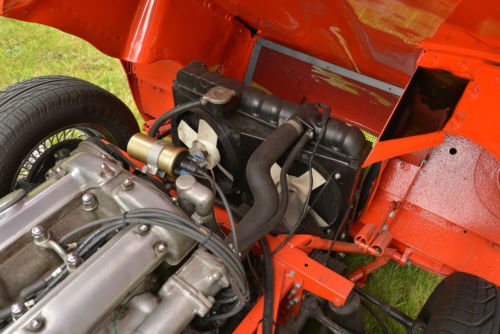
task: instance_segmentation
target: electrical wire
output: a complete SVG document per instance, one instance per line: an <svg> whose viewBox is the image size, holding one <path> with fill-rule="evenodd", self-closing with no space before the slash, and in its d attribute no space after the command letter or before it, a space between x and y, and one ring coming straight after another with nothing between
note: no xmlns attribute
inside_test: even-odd
<svg viewBox="0 0 500 334"><path fill-rule="evenodd" d="M200 169L196 173L209 180L215 188L221 199L225 209L227 213L231 228L233 233L231 233L232 237L233 247L234 252L239 256L239 245L236 233L234 233L236 230L236 226L230 204L225 195L223 191L217 183L214 178L213 178L207 173L204 170Z"/></svg>
<svg viewBox="0 0 500 334"><path fill-rule="evenodd" d="M312 131L308 130L301 137L288 156L284 163L280 172L280 182L281 196L279 205L278 209L271 219L270 218L271 223L269 224L273 225L278 222L282 218L286 211L288 205L289 195L288 191L287 174L295 159L307 142L311 139L312 135Z"/></svg>
<svg viewBox="0 0 500 334"><path fill-rule="evenodd" d="M296 232L298 228L306 216L307 210L311 196L313 183L312 166L313 159L316 154L321 141L325 134L327 126L330 113L330 108L324 105L318 105L323 108L321 130L310 157L308 165L309 175L309 187L305 202L298 220L294 226L290 231L282 242L273 250L272 255L276 254L288 241Z"/></svg>
<svg viewBox="0 0 500 334"><path fill-rule="evenodd" d="M156 137L159 129L167 120L172 119L185 112L197 107L199 107L204 103L200 100L196 100L179 105L170 110L163 114L158 118L156 120L150 129L149 136Z"/></svg>
<svg viewBox="0 0 500 334"><path fill-rule="evenodd" d="M113 230L121 225L140 224L157 225L175 231L188 237L196 241L203 247L205 247L210 251L224 263L235 280L238 291L237 295L243 296L246 300L249 295L248 284L245 271L238 256L228 246L223 239L206 228L195 224L187 218L183 217L172 212L159 209L138 209L129 212L124 215L102 219L92 223L87 224L70 233L66 234L63 238L67 240L77 234L89 228L104 224L109 230ZM98 243L100 238L107 237L106 230L102 229L99 239L96 234L94 244Z"/></svg>
<svg viewBox="0 0 500 334"><path fill-rule="evenodd" d="M273 268L272 257L267 240L266 241L265 237L259 241L262 251L264 266L263 280L265 289L264 294L263 320L262 323L262 334L273 334L273 322L274 288L274 272Z"/></svg>
<svg viewBox="0 0 500 334"><path fill-rule="evenodd" d="M362 306L366 308L371 314L375 319L379 325L383 333L384 334L389 334L387 327L380 316L376 313L376 312L368 303L363 300L361 300L361 302Z"/></svg>

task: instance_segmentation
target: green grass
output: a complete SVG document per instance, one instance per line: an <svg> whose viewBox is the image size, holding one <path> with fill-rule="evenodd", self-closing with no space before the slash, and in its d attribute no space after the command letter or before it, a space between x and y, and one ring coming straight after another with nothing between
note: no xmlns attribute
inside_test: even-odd
<svg viewBox="0 0 500 334"><path fill-rule="evenodd" d="M137 111L126 82L126 78L118 60L109 57L103 54L86 42L76 37L63 33L56 29L34 24L22 22L4 18L0 18L0 89L19 81L35 76L55 74L73 76L89 81L110 91L116 95L130 107L137 116ZM414 266L402 267L392 262L373 273L368 279L366 286L366 290L410 315L415 317L431 292L441 279ZM346 259L351 271L358 265L362 265L371 259L367 256L355 255L348 255ZM365 312L366 325L367 333L380 333L378 326L369 313ZM405 333L404 329L388 317L384 316L391 333Z"/></svg>
<svg viewBox="0 0 500 334"><path fill-rule="evenodd" d="M84 40L62 32L53 28L31 23L23 22L1 17L0 22L0 90L14 83L31 77L45 75L64 75L77 77L91 82L112 92L128 105L135 114L137 119L141 121L129 90L126 80L126 76L118 60L105 55Z"/></svg>

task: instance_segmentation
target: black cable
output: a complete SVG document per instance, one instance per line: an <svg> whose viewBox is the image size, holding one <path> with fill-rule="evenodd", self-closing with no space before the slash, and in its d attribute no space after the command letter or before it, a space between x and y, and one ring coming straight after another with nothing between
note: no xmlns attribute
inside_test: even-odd
<svg viewBox="0 0 500 334"><path fill-rule="evenodd" d="M387 327L380 316L376 313L376 312L368 303L363 300L361 300L361 302L362 306L366 308L371 314L375 319L379 325L379 326L384 334L389 334Z"/></svg>
<svg viewBox="0 0 500 334"><path fill-rule="evenodd" d="M309 174L309 187L307 196L299 218L294 226L290 231L282 242L273 250L272 255L276 254L288 241L296 232L303 220L306 216L307 210L311 196L313 183L312 168L312 163L315 155L316 155L319 145L325 134L327 126L330 113L330 110L327 106L321 105L324 110L322 115L322 119L321 130L310 157L308 166Z"/></svg>
<svg viewBox="0 0 500 334"><path fill-rule="evenodd" d="M194 108L199 107L203 104L201 100L196 100L179 105L170 110L163 114L158 118L156 120L150 129L149 136L156 137L157 133L159 129L166 121Z"/></svg>
<svg viewBox="0 0 500 334"><path fill-rule="evenodd" d="M288 204L288 200L289 196L288 191L287 174L293 163L295 159L305 145L312 137L312 132L308 130L301 137L288 156L284 163L280 172L280 182L281 196L279 206L277 211L274 215L270 220L273 226L276 220L281 220L286 211Z"/></svg>
<svg viewBox="0 0 500 334"><path fill-rule="evenodd" d="M232 232L236 231L236 226L232 212L231 207L223 191L214 179L207 173L204 170L200 169L196 172L210 181L215 188L221 199L226 211L228 215L228 219L229 219ZM239 246L237 237L236 233L231 233L232 237L233 245L233 249L235 253L239 256L238 251L239 253Z"/></svg>
<svg viewBox="0 0 500 334"><path fill-rule="evenodd" d="M348 219L348 216L350 212L353 207L352 202L346 209L344 216L342 219L341 224L338 229L337 229L333 238L332 237L332 242L328 250L326 261L330 258L330 255L333 249L334 244L337 240L340 234L340 231L342 231Z"/></svg>
<svg viewBox="0 0 500 334"><path fill-rule="evenodd" d="M56 277L48 284L46 288L41 291L34 299L35 303L38 302L58 284L67 276L68 272L68 271L65 265L60 274Z"/></svg>
<svg viewBox="0 0 500 334"><path fill-rule="evenodd" d="M263 238L259 240L262 251L264 268L263 278L264 292L265 292L264 297L263 318L262 331L263 334L273 334L273 326L274 290L274 272L273 268L272 257L267 240Z"/></svg>
<svg viewBox="0 0 500 334"><path fill-rule="evenodd" d="M243 309L245 301L249 299L249 288L245 270L242 265L240 258L228 246L223 239L203 226L199 226L187 218L172 212L159 209L138 209L125 213L127 214L103 219L86 224L71 232L66 234L61 240L65 241L87 229L101 225L98 233L94 232L90 234L91 238L88 237L84 239L85 249L80 245L80 250L85 251L90 251L94 245L98 244L118 227L129 225L139 225L143 224L156 225L176 232L186 236L198 242L201 246L206 248L216 257L223 262L230 274L229 280L238 299L233 308L227 313L209 317L210 320L218 320L227 318L233 316ZM65 277L68 273L67 268L64 268L60 275L53 280L34 300L38 301ZM92 242L87 242L87 240L92 240Z"/></svg>

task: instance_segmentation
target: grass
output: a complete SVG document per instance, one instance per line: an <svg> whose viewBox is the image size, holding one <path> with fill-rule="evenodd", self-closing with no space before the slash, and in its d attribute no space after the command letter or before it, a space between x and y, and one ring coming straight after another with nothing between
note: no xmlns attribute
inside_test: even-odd
<svg viewBox="0 0 500 334"><path fill-rule="evenodd" d="M0 18L0 89L19 81L35 76L55 74L73 76L89 81L112 92L128 105L133 112L138 115L136 108L126 82L126 77L118 61L103 54L86 42L76 37L63 33L56 29L34 24L22 22L4 18ZM402 267L392 262L376 271L369 277L365 288L369 292L415 318L420 309L441 278L413 266ZM370 257L358 255L347 255L346 260L351 271L358 265L366 264ZM366 328L366 333L381 333L379 327L369 313L365 312ZM382 316L389 328L390 333L406 333L402 327L384 315Z"/></svg>

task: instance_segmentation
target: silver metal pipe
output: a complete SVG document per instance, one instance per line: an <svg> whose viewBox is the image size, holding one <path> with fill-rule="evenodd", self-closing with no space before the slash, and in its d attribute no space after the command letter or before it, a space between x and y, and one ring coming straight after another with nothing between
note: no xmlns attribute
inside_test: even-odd
<svg viewBox="0 0 500 334"><path fill-rule="evenodd" d="M166 333L173 334L180 333L192 320L196 315L205 316L212 306L214 302L213 296L222 288L229 286L229 282L227 278L224 265L216 258L203 249L199 249L193 255L175 274L170 277L160 290L159 294L162 299L161 303L152 314L148 316L138 329L135 332L135 334L155 334Z"/></svg>

